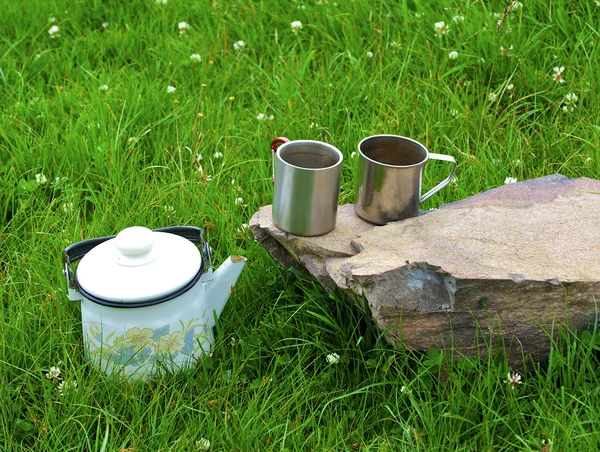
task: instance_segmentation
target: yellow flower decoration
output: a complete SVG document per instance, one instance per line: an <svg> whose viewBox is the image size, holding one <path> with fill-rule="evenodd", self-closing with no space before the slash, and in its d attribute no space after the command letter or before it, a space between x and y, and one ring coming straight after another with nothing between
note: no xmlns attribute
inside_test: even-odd
<svg viewBox="0 0 600 452"><path fill-rule="evenodd" d="M101 331L99 327L96 323L90 323L89 328L89 332L94 338L100 335L101 333Z"/></svg>
<svg viewBox="0 0 600 452"><path fill-rule="evenodd" d="M173 354L180 351L185 345L183 337L183 332L177 330L176 332L165 334L158 339L157 344L157 350L159 354L167 353L168 354Z"/></svg>
<svg viewBox="0 0 600 452"><path fill-rule="evenodd" d="M136 327L130 329L125 333L124 342L126 346L132 347L135 351L139 351L151 346L154 342L153 337L154 332L152 329L146 328L141 329Z"/></svg>

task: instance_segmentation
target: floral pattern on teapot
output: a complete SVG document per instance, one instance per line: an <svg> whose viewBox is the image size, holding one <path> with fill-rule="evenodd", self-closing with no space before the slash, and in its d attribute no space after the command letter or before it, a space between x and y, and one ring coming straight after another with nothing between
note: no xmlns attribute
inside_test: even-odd
<svg viewBox="0 0 600 452"><path fill-rule="evenodd" d="M207 325L199 318L192 318L186 326L180 319L179 321L181 328L171 332L171 323L154 329L134 327L127 330L122 334L115 336L117 330L109 326L87 321L87 326L83 330L90 340L86 342L89 355L91 358L104 360L108 366L128 366L136 367L152 365L158 362L180 362L183 354L188 357L200 354L202 350L210 350L210 338Z"/></svg>

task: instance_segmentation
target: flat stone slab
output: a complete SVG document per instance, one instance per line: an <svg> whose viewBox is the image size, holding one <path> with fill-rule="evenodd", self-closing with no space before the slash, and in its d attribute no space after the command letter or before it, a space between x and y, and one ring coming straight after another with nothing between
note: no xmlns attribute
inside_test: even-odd
<svg viewBox="0 0 600 452"><path fill-rule="evenodd" d="M373 226L354 215L353 205L340 206L335 230L321 237L303 238L284 233L273 225L269 206L264 207L252 218L250 226L256 238L285 266L298 265L317 278L326 289L340 288L353 299L367 303L377 324L391 345L425 351L432 347L443 349L455 348L464 353L485 354L486 347L480 344L499 341L509 348L511 361L518 362L523 356L542 361L548 354L553 325L567 325L574 329L588 328L597 320L596 302L600 300L600 181L586 178L569 179L558 174L497 188L441 207L418 217L382 226Z"/></svg>

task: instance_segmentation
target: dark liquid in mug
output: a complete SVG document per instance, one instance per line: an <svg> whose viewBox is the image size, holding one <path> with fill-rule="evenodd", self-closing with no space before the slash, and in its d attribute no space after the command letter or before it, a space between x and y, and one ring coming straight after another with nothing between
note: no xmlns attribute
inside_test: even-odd
<svg viewBox="0 0 600 452"><path fill-rule="evenodd" d="M327 168L335 165L338 161L338 155L325 155L308 152L295 152L293 153L288 153L281 159L290 164L298 167L312 169Z"/></svg>
<svg viewBox="0 0 600 452"><path fill-rule="evenodd" d="M386 165L403 166L414 165L422 162L425 158L425 153L420 148L404 147L391 147L378 148L363 150L363 154L372 160Z"/></svg>

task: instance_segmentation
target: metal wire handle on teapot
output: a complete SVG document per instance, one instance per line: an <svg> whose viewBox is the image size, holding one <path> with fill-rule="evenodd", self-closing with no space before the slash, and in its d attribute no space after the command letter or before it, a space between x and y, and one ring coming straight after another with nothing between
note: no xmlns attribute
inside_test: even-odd
<svg viewBox="0 0 600 452"><path fill-rule="evenodd" d="M83 258L88 252L100 244L108 240L115 238L117 236L107 236L105 237L95 238L82 241L73 244L66 248L63 254L64 274L67 279L69 288L76 290L75 279L71 270L71 263ZM201 264L200 274L204 273L205 270L211 267L211 254L209 244L203 239L204 231L200 228L193 226L174 226L162 228L154 229L153 232L162 232L174 234L186 239L194 243L201 244L203 258Z"/></svg>

